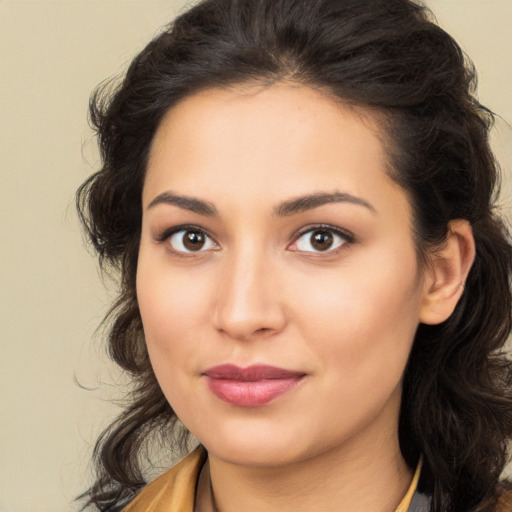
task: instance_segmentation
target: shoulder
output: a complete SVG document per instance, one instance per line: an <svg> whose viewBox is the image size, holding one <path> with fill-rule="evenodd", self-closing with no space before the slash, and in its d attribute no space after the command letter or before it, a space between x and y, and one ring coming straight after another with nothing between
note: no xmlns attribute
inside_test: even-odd
<svg viewBox="0 0 512 512"><path fill-rule="evenodd" d="M206 459L206 451L201 447L200 446L165 473L142 489L140 493L126 506L122 508L122 512L158 512L162 510L181 512L192 511L195 498L195 491L198 477L201 469Z"/></svg>
<svg viewBox="0 0 512 512"><path fill-rule="evenodd" d="M502 492L496 508L496 512L512 512L512 489L510 489Z"/></svg>

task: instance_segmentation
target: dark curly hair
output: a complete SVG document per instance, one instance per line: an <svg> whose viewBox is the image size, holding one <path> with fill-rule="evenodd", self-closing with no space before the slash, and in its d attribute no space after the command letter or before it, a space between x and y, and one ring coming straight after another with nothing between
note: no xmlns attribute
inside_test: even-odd
<svg viewBox="0 0 512 512"><path fill-rule="evenodd" d="M184 98L204 89L248 83L271 84L283 79L326 90L345 103L377 111L386 137L385 146L392 165L392 176L404 189L412 202L417 251L422 258L446 239L449 221L462 218L471 222L477 253L463 295L451 317L440 325L419 325L405 375L399 429L402 454L411 467L422 453L426 467L423 483L433 495L432 512L493 512L507 484L499 479L507 460L507 444L512 436L512 370L503 348L511 329L511 294L512 250L509 233L495 211L499 176L488 138L494 115L475 98L476 74L472 64L453 39L436 24L428 8L410 0L202 0L184 13L134 58L121 84L100 86L91 98L90 116L99 138L103 167L80 187L77 194L78 211L102 265L119 271L121 292L110 313L109 349L112 359L132 377L134 386L124 411L99 439L94 452L98 473L96 483L82 496L103 511L133 495L145 484L140 454L149 438L173 431L177 418L160 390L148 358L136 296L135 281L142 212L141 195L150 145L165 113Z"/></svg>

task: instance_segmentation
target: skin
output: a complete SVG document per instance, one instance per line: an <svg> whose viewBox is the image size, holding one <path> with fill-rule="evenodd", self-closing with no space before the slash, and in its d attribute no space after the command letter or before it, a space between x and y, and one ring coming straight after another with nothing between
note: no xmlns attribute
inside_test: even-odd
<svg viewBox="0 0 512 512"><path fill-rule="evenodd" d="M412 235L411 210L407 195L387 174L388 165L379 129L369 113L355 112L323 94L302 86L281 83L268 87L205 91L187 98L168 112L154 138L143 191L143 217L137 278L138 299L150 358L163 392L180 419L208 450L209 458L199 487L197 511L210 511L209 477L219 511L394 511L410 484L411 472L401 457L397 436L402 377L418 323L437 323L450 314L460 295L459 286L472 261L470 228L462 221L453 225L453 234L436 264L420 269ZM298 386L271 402L260 407L240 407L222 401L209 390L203 371L226 362L243 367L261 363L304 373ZM344 194L357 199L330 202L302 211L280 216L279 205L313 193ZM165 239L164 232L181 225L192 225L208 234L202 250L186 252L182 231ZM320 252L311 245L311 230L323 224L350 234L334 236L332 248ZM217 211L215 216L189 210L190 203L164 199L177 196L198 199Z"/></svg>

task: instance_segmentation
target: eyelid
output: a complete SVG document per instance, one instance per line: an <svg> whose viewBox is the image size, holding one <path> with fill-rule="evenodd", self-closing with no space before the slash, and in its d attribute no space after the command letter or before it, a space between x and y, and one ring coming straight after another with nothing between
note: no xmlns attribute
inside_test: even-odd
<svg viewBox="0 0 512 512"><path fill-rule="evenodd" d="M293 240L288 247L290 251L290 246L294 245L304 235L317 231L328 231L344 239L345 243L336 248L323 251L302 251L298 249L291 249L300 252L304 252L321 255L323 254L327 255L331 255L346 247L355 243L357 238L351 232L336 226L328 224L314 224L302 228L294 235Z"/></svg>
<svg viewBox="0 0 512 512"><path fill-rule="evenodd" d="M328 224L313 224L301 228L293 237L292 241L287 247L290 251L290 246L297 243L298 239L308 233L316 231L329 231L344 239L345 243L340 247L323 251L302 251L321 255L322 254L332 254L343 248L356 242L356 238L350 231ZM213 236L209 234L207 230L197 225L191 224L185 224L181 225L175 226L166 229L154 237L155 242L162 243L169 239L173 235L181 231L196 231L202 233L207 237L218 247L220 246L216 241ZM194 252L188 253L169 249L174 253L183 256L194 254ZM207 251L196 251L198 253Z"/></svg>
<svg viewBox="0 0 512 512"><path fill-rule="evenodd" d="M174 226L166 229L154 237L154 241L158 243L163 243L169 240L173 235L182 231L191 231L198 232L204 234L217 248L219 245L214 238L209 234L207 230L197 225L189 224L184 224L182 225ZM177 255L186 257L192 255L206 252L208 251L189 251L191 252L178 251L168 247L168 250Z"/></svg>

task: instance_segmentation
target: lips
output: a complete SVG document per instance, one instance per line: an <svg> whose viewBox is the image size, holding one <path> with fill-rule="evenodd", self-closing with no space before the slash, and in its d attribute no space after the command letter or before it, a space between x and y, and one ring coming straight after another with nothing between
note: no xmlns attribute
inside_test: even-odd
<svg viewBox="0 0 512 512"><path fill-rule="evenodd" d="M243 407L258 407L273 401L293 389L306 375L303 373L265 365L255 365L245 368L228 364L210 368L204 372L210 391L224 402Z"/></svg>

